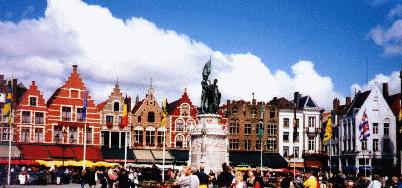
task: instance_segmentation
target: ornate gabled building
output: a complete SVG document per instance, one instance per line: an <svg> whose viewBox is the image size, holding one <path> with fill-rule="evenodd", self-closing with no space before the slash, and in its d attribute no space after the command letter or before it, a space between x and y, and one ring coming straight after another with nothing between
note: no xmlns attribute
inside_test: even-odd
<svg viewBox="0 0 402 188"><path fill-rule="evenodd" d="M170 103L167 105L168 115L168 121L167 126L168 134L167 132L168 147L176 149L188 149L190 137L189 133L192 128L196 125L197 121L197 116L198 112L197 107L193 105L188 95L186 89L181 97L181 98L175 101Z"/></svg>
<svg viewBox="0 0 402 188"><path fill-rule="evenodd" d="M107 100L99 104L97 107L101 115L101 139L100 146L107 148L124 148L126 140L131 140L131 124L126 125L122 124L122 116L124 104L127 104L127 109L130 109L131 99L132 98L124 97L120 90L119 83L117 82L114 87L112 92ZM131 141L127 142L129 148L131 148Z"/></svg>
<svg viewBox="0 0 402 188"><path fill-rule="evenodd" d="M22 96L18 102L15 111L14 123L16 128L14 138L16 142L28 143L32 142L37 143L44 143L44 137L47 115L48 112L46 103L43 95L34 81L32 83L28 89Z"/></svg>
<svg viewBox="0 0 402 188"><path fill-rule="evenodd" d="M87 96L87 103L86 120L83 119L83 99L88 91L77 70L78 65L73 65L72 73L63 86L57 89L47 102L48 110L48 122L46 126L45 142L50 143L79 144L77 145L84 144L84 128L86 125L86 143L90 145L99 145L100 141L100 115L98 109L97 109L93 100L89 94Z"/></svg>
<svg viewBox="0 0 402 188"><path fill-rule="evenodd" d="M153 86L151 84L146 95L144 99L140 101L137 96L136 99L135 104L131 112L131 125L133 128L132 141L135 148L145 149L149 149L161 147L164 142L163 137L163 132L165 128L161 127L160 123L162 116L162 110L155 97L155 92Z"/></svg>

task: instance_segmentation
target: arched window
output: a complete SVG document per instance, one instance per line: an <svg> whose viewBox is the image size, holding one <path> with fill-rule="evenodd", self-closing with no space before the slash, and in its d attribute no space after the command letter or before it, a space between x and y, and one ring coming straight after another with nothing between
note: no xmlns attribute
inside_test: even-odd
<svg viewBox="0 0 402 188"><path fill-rule="evenodd" d="M183 136L182 135L178 135L177 137L176 135L176 148L183 148Z"/></svg>
<svg viewBox="0 0 402 188"><path fill-rule="evenodd" d="M177 119L175 125L175 130L178 131L183 131L184 129L184 120L180 119Z"/></svg>
<svg viewBox="0 0 402 188"><path fill-rule="evenodd" d="M187 104L182 104L181 107L180 112L181 116L188 116L190 113L189 105Z"/></svg>
<svg viewBox="0 0 402 188"><path fill-rule="evenodd" d="M119 102L114 102L114 111L119 111Z"/></svg>
<svg viewBox="0 0 402 188"><path fill-rule="evenodd" d="M155 122L155 113L153 112L148 112L148 122Z"/></svg>
<svg viewBox="0 0 402 188"><path fill-rule="evenodd" d="M193 128L194 130L195 124L194 120L190 119L188 120L187 121L187 131L191 131Z"/></svg>
<svg viewBox="0 0 402 188"><path fill-rule="evenodd" d="M153 127L147 127L146 130L146 145L149 146L155 146L155 128Z"/></svg>

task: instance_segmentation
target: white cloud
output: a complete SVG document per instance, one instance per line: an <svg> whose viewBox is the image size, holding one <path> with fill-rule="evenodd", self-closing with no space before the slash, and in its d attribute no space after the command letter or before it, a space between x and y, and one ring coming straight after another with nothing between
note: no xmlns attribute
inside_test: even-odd
<svg viewBox="0 0 402 188"><path fill-rule="evenodd" d="M363 85L357 84L358 83L353 84L350 88L351 93L353 93L359 91L364 91L369 90L375 85L381 89L382 91L382 84L384 83L388 83L389 93L390 95L398 93L401 91L400 84L400 80L399 76L400 76L398 71L395 71L391 73L391 75L378 74L371 80L367 83Z"/></svg>
<svg viewBox="0 0 402 188"><path fill-rule="evenodd" d="M36 80L41 89L45 90L46 97L50 96L53 91L63 83L70 73L72 64L79 64L78 68L96 102L106 99L118 78L123 92L134 97L137 93L143 98L152 77L159 100L166 96L171 101L177 99L186 87L195 104L199 103L201 74L204 63L212 56L213 69L210 79L218 78L218 84L224 99L250 99L253 91L257 99L266 101L271 100L273 96L292 98L294 91L299 91L304 95L311 95L320 106L329 108L333 97L340 97L339 93L335 91L331 78L321 75L315 70L313 62L307 61L294 62L291 74L281 70L273 72L264 64L260 58L250 53L238 54L224 54L217 50L213 50L201 42L195 41L189 37L171 30L162 29L146 19L133 17L127 20L122 20L113 16L109 9L75 0L68 1L58 0L49 0L44 17L36 20L23 20L19 23L5 22L0 22L0 67L7 67L7 75L13 74L27 84L32 80Z"/></svg>
<svg viewBox="0 0 402 188"><path fill-rule="evenodd" d="M377 45L382 47L386 55L402 55L402 19L398 19L394 21L393 22L390 27L377 26L372 29L371 30L368 34L368 35L375 43ZM388 16L391 20L395 18L400 17L402 16L402 6L398 4L395 8L390 10L388 14Z"/></svg>

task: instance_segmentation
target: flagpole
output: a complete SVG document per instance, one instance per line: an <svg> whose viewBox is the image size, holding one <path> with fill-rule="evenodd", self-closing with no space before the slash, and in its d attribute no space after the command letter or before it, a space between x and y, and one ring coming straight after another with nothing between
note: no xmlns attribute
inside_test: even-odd
<svg viewBox="0 0 402 188"><path fill-rule="evenodd" d="M11 172L11 154L12 140L13 136L12 132L13 134L12 127L12 116L13 118L12 114L13 112L12 107L12 103L11 106L8 122L9 122L9 140L8 157L8 172L7 181L9 186L11 182L11 176L10 178Z"/></svg>
<svg viewBox="0 0 402 188"><path fill-rule="evenodd" d="M166 181L165 180L165 171L164 173L165 169L165 154L166 150L165 141L166 133L166 129L164 129L163 132L163 149L162 164L162 182Z"/></svg>
<svg viewBox="0 0 402 188"><path fill-rule="evenodd" d="M124 161L124 167L127 171L127 145L128 139L127 138L128 134L127 133L129 132L126 132L125 135L125 146Z"/></svg>
<svg viewBox="0 0 402 188"><path fill-rule="evenodd" d="M86 131L87 127L86 129L87 125L87 121L85 118L84 129L84 138L83 143L84 141L83 152L83 170L87 169L86 168L86 149L87 133L87 129Z"/></svg>

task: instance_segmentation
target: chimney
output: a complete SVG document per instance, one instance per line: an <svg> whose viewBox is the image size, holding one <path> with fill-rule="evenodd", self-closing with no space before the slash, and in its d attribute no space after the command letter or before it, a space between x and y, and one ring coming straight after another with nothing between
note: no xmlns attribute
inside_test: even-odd
<svg viewBox="0 0 402 188"><path fill-rule="evenodd" d="M340 106L340 102L338 98L334 98L336 99L333 99L333 110L339 109L337 108Z"/></svg>
<svg viewBox="0 0 402 188"><path fill-rule="evenodd" d="M352 102L352 101L351 97L347 96L349 97L346 97L346 104L347 106L351 104Z"/></svg>
<svg viewBox="0 0 402 188"><path fill-rule="evenodd" d="M32 86L35 86L36 82L34 81L32 81Z"/></svg>
<svg viewBox="0 0 402 188"><path fill-rule="evenodd" d="M298 107L299 103L300 96L299 92L294 92L294 102L296 107Z"/></svg>
<svg viewBox="0 0 402 188"><path fill-rule="evenodd" d="M388 97L389 96L388 83L383 83L383 95L384 97Z"/></svg>
<svg viewBox="0 0 402 188"><path fill-rule="evenodd" d="M72 65L73 69L73 72L76 73L77 71L77 69L78 65Z"/></svg>
<svg viewBox="0 0 402 188"><path fill-rule="evenodd" d="M229 100L227 100L227 105L229 105L231 101Z"/></svg>

